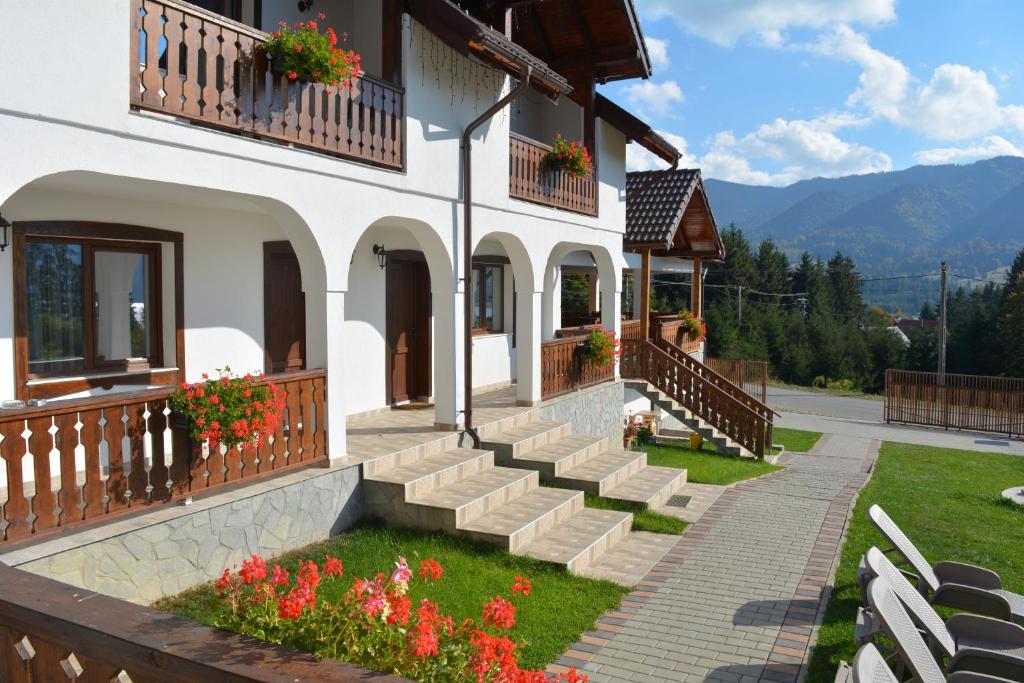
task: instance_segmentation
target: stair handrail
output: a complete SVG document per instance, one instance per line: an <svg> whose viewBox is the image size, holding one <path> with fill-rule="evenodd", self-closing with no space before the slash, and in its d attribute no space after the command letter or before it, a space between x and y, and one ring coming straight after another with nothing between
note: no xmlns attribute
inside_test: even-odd
<svg viewBox="0 0 1024 683"><path fill-rule="evenodd" d="M769 415L762 414L690 367L650 340L622 340L624 361L622 365L622 375L627 378L631 371L639 371L639 377L664 392L681 405L745 448L759 458L763 458L772 445L773 419L774 411L769 410ZM697 392L676 392L663 375L652 371L651 359L660 358L679 370L699 388ZM716 415L711 406L718 398L746 419L727 419L722 410ZM639 363L640 368L633 367L633 363ZM698 392L703 400L696 398Z"/></svg>
<svg viewBox="0 0 1024 683"><path fill-rule="evenodd" d="M694 357L672 342L662 338L655 340L655 344L660 344L662 350L677 358L681 363L690 366L692 370L706 375L709 380L719 385L722 389L742 402L746 403L752 409L765 415L770 414L777 416L781 416L766 404L750 394L724 376Z"/></svg>

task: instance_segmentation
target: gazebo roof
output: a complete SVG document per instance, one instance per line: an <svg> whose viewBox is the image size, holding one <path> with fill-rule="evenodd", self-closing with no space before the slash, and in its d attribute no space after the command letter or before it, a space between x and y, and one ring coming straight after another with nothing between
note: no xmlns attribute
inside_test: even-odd
<svg viewBox="0 0 1024 683"><path fill-rule="evenodd" d="M724 258L725 250L709 203L707 199L699 169L671 169L659 171L629 172L626 181L626 232L624 238L624 248L628 250L648 249L658 256L700 257L716 260Z"/></svg>

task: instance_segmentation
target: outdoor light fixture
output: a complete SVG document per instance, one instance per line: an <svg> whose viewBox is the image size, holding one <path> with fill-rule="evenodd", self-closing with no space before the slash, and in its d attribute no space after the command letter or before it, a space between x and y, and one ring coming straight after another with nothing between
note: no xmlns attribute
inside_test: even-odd
<svg viewBox="0 0 1024 683"><path fill-rule="evenodd" d="M384 245L373 244L373 253L376 255L378 264L381 270L385 269L387 262L387 252L385 249Z"/></svg>
<svg viewBox="0 0 1024 683"><path fill-rule="evenodd" d="M9 240L11 223L5 219L0 214L0 252L5 251L10 242Z"/></svg>
<svg viewBox="0 0 1024 683"><path fill-rule="evenodd" d="M312 8L314 4L314 0L300 0L298 3L298 8L300 12L304 12Z"/></svg>

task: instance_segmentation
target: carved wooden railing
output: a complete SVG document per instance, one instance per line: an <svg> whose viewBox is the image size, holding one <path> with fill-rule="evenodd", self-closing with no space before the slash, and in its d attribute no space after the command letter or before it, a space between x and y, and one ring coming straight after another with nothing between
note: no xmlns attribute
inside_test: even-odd
<svg viewBox="0 0 1024 683"><path fill-rule="evenodd" d="M642 325L640 320L625 320L621 322L621 339L642 339Z"/></svg>
<svg viewBox="0 0 1024 683"><path fill-rule="evenodd" d="M756 398L762 403L766 403L767 399L768 366L767 362L742 359L726 359L705 357L704 362L708 367L724 377L750 395Z"/></svg>
<svg viewBox="0 0 1024 683"><path fill-rule="evenodd" d="M698 353L702 350L703 339L691 339L683 328L683 320L681 316L675 315L671 316L662 316L652 319L651 326L651 339L662 339L680 348L687 353Z"/></svg>
<svg viewBox="0 0 1024 683"><path fill-rule="evenodd" d="M170 114L181 119L295 145L392 168L404 167L403 132L404 89L363 75L347 88L291 81L283 74L275 73L260 46L267 39L267 34L187 3L171 0L132 0L130 101L134 108Z"/></svg>
<svg viewBox="0 0 1024 683"><path fill-rule="evenodd" d="M575 178L549 166L545 159L552 147L515 133L510 133L510 173L509 195L515 198L593 216L597 215L596 183L592 175L585 178Z"/></svg>
<svg viewBox="0 0 1024 683"><path fill-rule="evenodd" d="M0 412L0 544L17 542L92 523L150 506L175 501L196 493L262 477L293 468L327 461L325 375L322 369L267 377L286 392L284 416L276 433L265 445L236 452L193 442L184 428L175 425L170 406L171 389L121 393L106 397L61 401L38 407Z"/></svg>
<svg viewBox="0 0 1024 683"><path fill-rule="evenodd" d="M148 607L133 604L0 564L0 675L3 681L32 682L77 680L147 683L222 683L303 681L309 683L398 683L407 679L367 671L356 666L207 626Z"/></svg>
<svg viewBox="0 0 1024 683"><path fill-rule="evenodd" d="M547 399L614 379L614 363L598 368L582 352L585 337L570 337L543 342L541 346L541 369L542 399Z"/></svg>
<svg viewBox="0 0 1024 683"><path fill-rule="evenodd" d="M772 445L773 411L754 399L677 347L673 349L669 342L628 339L622 342L623 348L620 369L622 377L642 379L672 398L690 413L702 419L758 457L762 457L768 453Z"/></svg>

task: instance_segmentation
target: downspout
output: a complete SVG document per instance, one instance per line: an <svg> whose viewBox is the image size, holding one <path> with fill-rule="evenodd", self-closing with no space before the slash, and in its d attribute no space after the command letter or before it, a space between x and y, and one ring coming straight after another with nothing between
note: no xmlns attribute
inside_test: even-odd
<svg viewBox="0 0 1024 683"><path fill-rule="evenodd" d="M473 448L480 449L481 439L473 424L472 395L473 382L472 375L472 220L471 147L471 137L474 131L521 95L529 86L533 68L527 64L521 64L521 77L519 83L509 93L494 104L481 115L468 124L463 134L461 143L463 184L464 256L463 262L464 308L464 426L465 432L472 438Z"/></svg>

